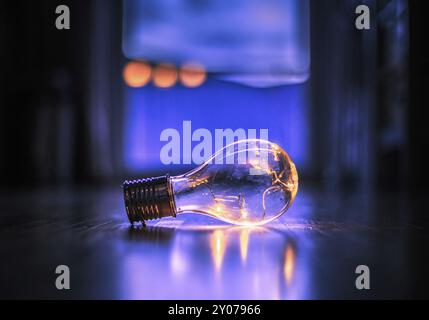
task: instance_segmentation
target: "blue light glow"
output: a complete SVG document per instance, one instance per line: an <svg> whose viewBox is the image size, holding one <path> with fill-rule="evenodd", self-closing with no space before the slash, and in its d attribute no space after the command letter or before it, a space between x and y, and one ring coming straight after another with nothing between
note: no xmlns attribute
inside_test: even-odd
<svg viewBox="0 0 429 320"><path fill-rule="evenodd" d="M138 172L155 168L161 166L160 155L161 148L166 142L160 142L160 133L167 128L173 128L181 132L183 121L192 120L192 129L205 128L211 131L214 136L214 129L223 129L230 128L234 130L240 128L247 129L269 129L269 140L279 144L289 153L299 169L305 168L307 164L308 136L306 89L306 85L297 85L282 87L259 89L252 88L217 80L210 79L202 86L195 89L189 89L179 86L168 89L159 89L150 85L140 89L126 88L126 98L124 155L126 167L129 171Z"/></svg>

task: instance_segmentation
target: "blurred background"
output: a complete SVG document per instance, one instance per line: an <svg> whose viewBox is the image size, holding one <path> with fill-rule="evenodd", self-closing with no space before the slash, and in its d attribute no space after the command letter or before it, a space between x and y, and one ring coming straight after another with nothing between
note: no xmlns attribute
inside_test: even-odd
<svg viewBox="0 0 429 320"><path fill-rule="evenodd" d="M366 298L427 297L427 287L422 279L427 272L428 260L425 200L427 190L429 154L427 150L429 138L425 109L428 57L424 24L424 1L413 0L97 0L0 1L0 215L1 297L107 298L231 298L235 299ZM242 229L220 225L197 216L182 220L150 223L147 229L130 229L124 210L120 185L124 179L184 172L195 165L162 165L160 134L169 127L182 132L183 121L192 121L192 129L205 128L214 133L214 129L269 129L269 139L281 145L296 163L300 179L300 191L289 213L268 228ZM74 290L62 293L52 286L53 267L65 263L74 270ZM354 288L354 268L361 263L370 265L376 277L371 296ZM371 9L371 30L357 30L355 8L364 3ZM70 8L70 30L57 30L55 8L63 3Z"/></svg>
<svg viewBox="0 0 429 320"><path fill-rule="evenodd" d="M183 171L180 165L164 166L159 159L161 131L167 128L181 130L183 121L191 119L193 128L269 129L269 138L282 145L296 162L302 180L331 186L403 190L425 188L427 134L422 113L424 72L422 66L427 66L421 22L421 4L417 1L396 0L362 1L349 0L297 1L238 1L228 2L204 0L174 1L45 1L40 2L16 1L1 4L1 67L0 164L1 184L3 188L30 186L120 183L124 176ZM363 2L371 8L371 30L360 31L355 28L355 7ZM71 30L55 29L55 7L60 4L68 4L71 14Z"/></svg>

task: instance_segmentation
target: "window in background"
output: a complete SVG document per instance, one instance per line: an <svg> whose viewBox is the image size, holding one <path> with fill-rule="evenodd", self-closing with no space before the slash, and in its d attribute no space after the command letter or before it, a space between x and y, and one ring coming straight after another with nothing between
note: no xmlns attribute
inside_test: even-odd
<svg viewBox="0 0 429 320"><path fill-rule="evenodd" d="M128 58L134 60L144 60L152 66L151 82L140 88L127 87L125 92L124 139L124 154L125 166L128 171L154 170L161 166L160 151L165 142L160 142L160 133L167 128L173 128L181 132L183 121L191 120L193 129L207 128L214 134L214 129L269 129L269 139L282 145L290 154L300 169L308 166L308 113L306 81L309 75L310 56L309 51L309 1L295 0L269 0L265 1L243 0L230 1L198 0L191 1L179 0L172 1L160 0L125 0L124 13L123 51ZM208 76L194 89L180 84L180 75L174 72L189 62L202 66ZM168 83L157 81L159 63L168 63L167 68L160 71Z"/></svg>

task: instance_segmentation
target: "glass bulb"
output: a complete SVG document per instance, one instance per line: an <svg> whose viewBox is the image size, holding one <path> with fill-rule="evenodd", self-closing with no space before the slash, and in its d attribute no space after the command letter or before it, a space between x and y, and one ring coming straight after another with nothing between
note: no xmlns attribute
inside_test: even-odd
<svg viewBox="0 0 429 320"><path fill-rule="evenodd" d="M291 205L296 195L298 188L298 176L295 166L287 153L276 144L264 140L250 139L235 142L218 151L204 163L195 169L185 174L177 176L168 176L129 181L125 181L123 186L125 203L129 219L132 223L151 219L155 219L189 212L205 214L229 223L240 225L258 225L266 223L275 219L284 213Z"/></svg>

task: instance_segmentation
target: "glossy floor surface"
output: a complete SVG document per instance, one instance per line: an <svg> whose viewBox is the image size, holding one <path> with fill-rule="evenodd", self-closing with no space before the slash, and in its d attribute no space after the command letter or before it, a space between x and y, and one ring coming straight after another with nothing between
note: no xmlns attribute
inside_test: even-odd
<svg viewBox="0 0 429 320"><path fill-rule="evenodd" d="M176 218L150 222L147 227L130 227L124 211L120 188L100 190L89 189L21 192L3 192L0 196L1 225L0 230L0 298L165 299L268 299L383 298L428 298L429 251L427 247L429 235L424 218L424 200L416 196L412 201L397 195L369 196L351 192L342 194L314 189L300 190L295 203L280 220L262 227L234 227L200 215L185 214ZM70 270L70 290L57 290L55 285L57 265L67 265ZM357 290L355 283L358 276L355 272L358 265L368 265L370 272L370 290Z"/></svg>

